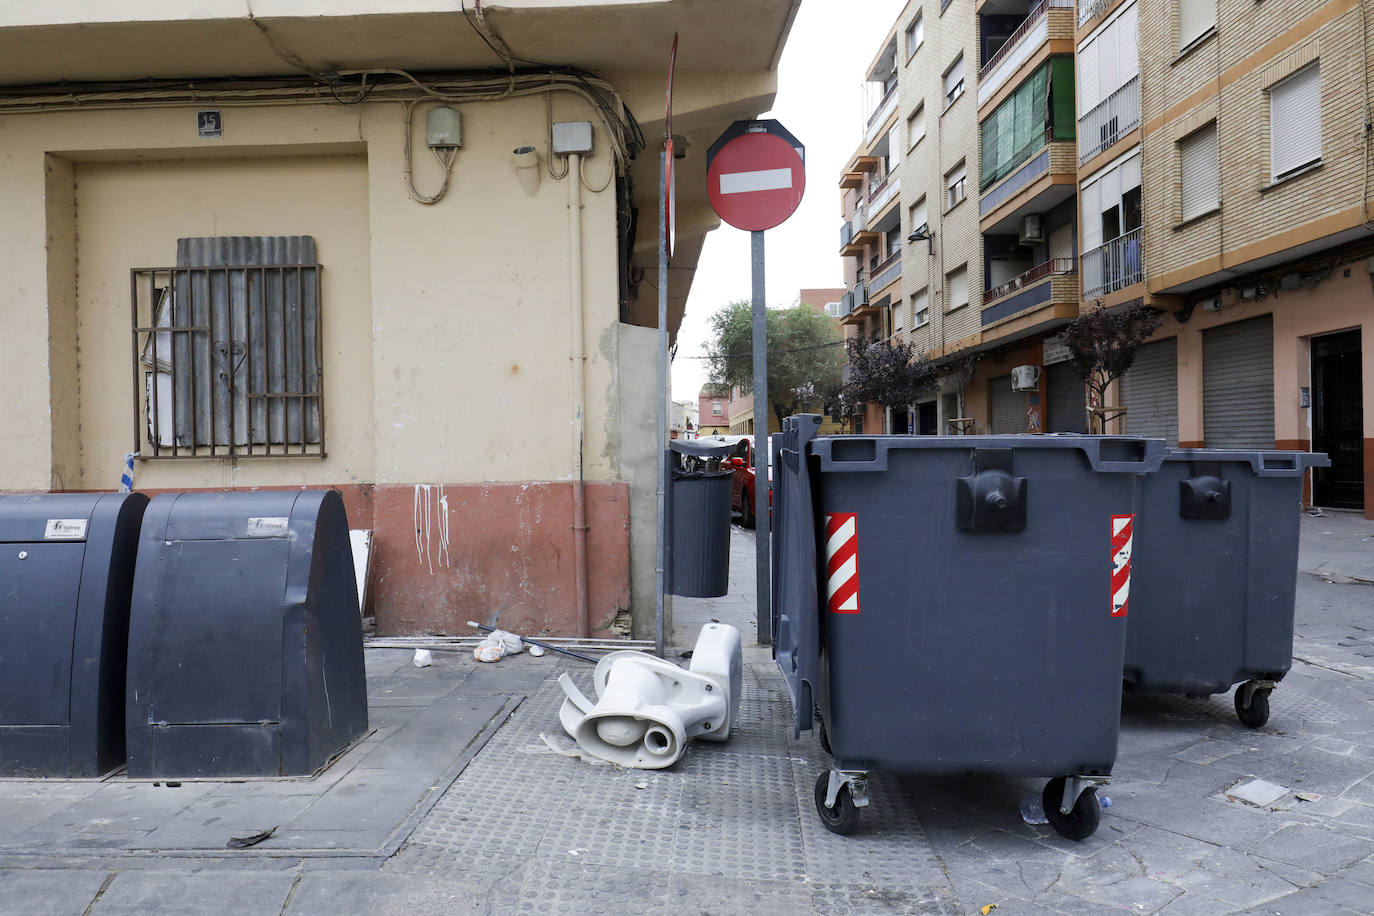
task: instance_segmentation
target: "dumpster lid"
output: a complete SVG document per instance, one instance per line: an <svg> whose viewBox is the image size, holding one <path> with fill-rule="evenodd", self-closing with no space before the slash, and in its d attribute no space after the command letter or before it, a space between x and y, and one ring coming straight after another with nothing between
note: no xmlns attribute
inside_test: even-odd
<svg viewBox="0 0 1374 916"><path fill-rule="evenodd" d="M110 493L80 493L76 494L32 494L0 496L0 543L67 542L84 542L87 538L90 520L99 501Z"/></svg>
<svg viewBox="0 0 1374 916"><path fill-rule="evenodd" d="M728 443L705 442L701 440L691 440L678 439L669 441L670 448L675 452L692 457L705 458L724 458L730 452L732 445Z"/></svg>
<svg viewBox="0 0 1374 916"><path fill-rule="evenodd" d="M1298 476L1304 474L1308 468L1331 467L1331 461L1325 453L1284 450L1255 450L1233 449L1183 448L1167 448L1166 461L1241 463L1249 465L1256 476Z"/></svg>

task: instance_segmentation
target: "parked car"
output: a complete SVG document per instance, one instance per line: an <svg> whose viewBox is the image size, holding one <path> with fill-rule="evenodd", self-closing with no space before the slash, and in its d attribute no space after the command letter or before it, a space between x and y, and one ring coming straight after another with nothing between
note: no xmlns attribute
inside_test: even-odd
<svg viewBox="0 0 1374 916"><path fill-rule="evenodd" d="M719 442L733 446L724 463L733 468L731 512L739 515L741 527L753 528L755 524L755 471L753 463L754 436L721 435L717 436L702 437L701 441ZM771 487L771 466L768 477ZM768 501L771 507L771 490Z"/></svg>

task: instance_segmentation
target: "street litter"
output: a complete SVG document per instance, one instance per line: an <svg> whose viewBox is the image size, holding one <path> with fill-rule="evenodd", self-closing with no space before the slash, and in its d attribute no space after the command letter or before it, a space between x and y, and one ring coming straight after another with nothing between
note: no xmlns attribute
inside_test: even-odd
<svg viewBox="0 0 1374 916"><path fill-rule="evenodd" d="M599 661L596 658L547 642L527 637L519 637L493 627L469 620L467 624L471 627L482 630L492 635L501 634L515 638L543 650L549 650L595 664ZM488 644L485 638L479 646ZM537 655L531 650L531 655L538 657L542 652ZM478 657L479 662L488 660ZM499 659L489 659L494 662ZM506 654L515 654L514 651Z"/></svg>
<svg viewBox="0 0 1374 916"><path fill-rule="evenodd" d="M518 654L524 650L524 644L520 636L501 630L494 630L474 648L474 658L480 662L498 662L504 657Z"/></svg>
<svg viewBox="0 0 1374 916"><path fill-rule="evenodd" d="M1307 802L1317 802L1321 800L1322 796L1316 793L1296 793L1295 796L1299 800Z"/></svg>
<svg viewBox="0 0 1374 916"><path fill-rule="evenodd" d="M559 715L562 726L586 754L623 766L655 769L671 766L681 757L688 739L699 736L708 740L726 741L737 712L742 678L742 646L739 631L731 625L711 623L701 631L688 669L637 651L616 651L599 660L593 676L598 700L591 702L565 673L558 680L566 696Z"/></svg>
<svg viewBox="0 0 1374 916"><path fill-rule="evenodd" d="M231 838L226 844L226 848L237 849L248 848L256 845L270 838L275 832L278 826L274 826L270 828L249 836Z"/></svg>
<svg viewBox="0 0 1374 916"><path fill-rule="evenodd" d="M1229 790L1226 794L1227 799L1232 801L1239 800L1257 807L1268 807L1288 792L1289 788L1258 779L1253 779L1236 786Z"/></svg>
<svg viewBox="0 0 1374 916"><path fill-rule="evenodd" d="M427 667L433 665L433 656L429 649L416 649L413 658L413 665L418 668Z"/></svg>
<svg viewBox="0 0 1374 916"><path fill-rule="evenodd" d="M1023 821L1030 825L1046 825L1049 821L1045 814L1040 792L1032 795L1024 796L1020 804L1020 810Z"/></svg>

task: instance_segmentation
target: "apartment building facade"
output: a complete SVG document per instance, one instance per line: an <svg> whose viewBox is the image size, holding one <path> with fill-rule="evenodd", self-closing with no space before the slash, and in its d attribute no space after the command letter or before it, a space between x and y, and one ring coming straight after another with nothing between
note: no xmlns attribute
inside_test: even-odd
<svg viewBox="0 0 1374 916"><path fill-rule="evenodd" d="M338 487L353 527L376 531L371 595L381 633L463 633L470 618L529 633L609 635L629 616L639 637L654 633L655 414L657 214L665 68L675 32L680 38L673 102L679 149L675 254L670 264L669 333L676 332L705 235L718 224L707 199L703 152L731 121L767 111L776 91L777 63L799 0L708 0L692 3L507 0L498 4L271 2L178 4L68 0L0 6L0 272L9 280L0 296L0 383L5 395L1 489L32 492L113 489L129 452L135 453L135 486L143 492Z"/></svg>
<svg viewBox="0 0 1374 916"><path fill-rule="evenodd" d="M954 352L977 336L983 276L976 196L978 168L976 81L978 58L972 0L914 0L905 6L865 76L880 100L869 116L865 137L840 177L842 211L846 222L841 234L847 292L842 318L848 336L909 342L933 356ZM933 434L962 413L959 392L933 393L908 408L887 409L870 403L854 421L855 431Z"/></svg>
<svg viewBox="0 0 1374 916"><path fill-rule="evenodd" d="M1075 4L1067 0L950 0L937 18L948 29L953 14L976 26L978 124L978 202L978 322L953 346L983 354L959 407L981 433L1086 430L1088 402L1055 332L1082 311L1145 304L1165 313L1163 324L1107 399L1127 412L1109 431L1158 436L1186 446L1315 449L1332 455L1333 467L1313 475L1313 502L1374 513L1374 409L1366 405L1374 368L1364 330L1374 319L1374 130L1371 126L1371 4L1360 0L1097 0ZM942 253L937 239L907 242L903 270L908 302L925 286L922 263ZM903 330L935 359L949 354L949 337L935 340L913 319ZM928 42L934 0L904 9L894 33L920 20ZM1010 369L1025 364L1041 371L1035 391L1012 391ZM908 152L903 168L905 206L915 204L914 153ZM931 60L921 70L928 84L945 74L945 64Z"/></svg>
<svg viewBox="0 0 1374 916"><path fill-rule="evenodd" d="M1358 0L1242 2L1238 0L1138 0L1140 58L1144 284L1139 298L1170 313L1121 385L1128 432L1162 435L1185 446L1312 449L1329 453L1334 466L1314 472L1310 497L1318 505L1360 510L1374 518L1374 410L1367 400L1374 376L1368 333L1374 321L1374 225L1371 194L1370 68L1374 63L1367 40L1374 10Z"/></svg>

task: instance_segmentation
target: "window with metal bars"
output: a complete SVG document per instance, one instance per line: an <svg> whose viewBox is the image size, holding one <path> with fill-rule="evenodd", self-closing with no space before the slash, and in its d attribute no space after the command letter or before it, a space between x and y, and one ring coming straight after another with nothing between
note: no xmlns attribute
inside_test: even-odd
<svg viewBox="0 0 1374 916"><path fill-rule="evenodd" d="M178 240L176 266L135 268L131 271L135 449L143 458L270 457L325 456L323 392L321 275L313 236L184 238Z"/></svg>

